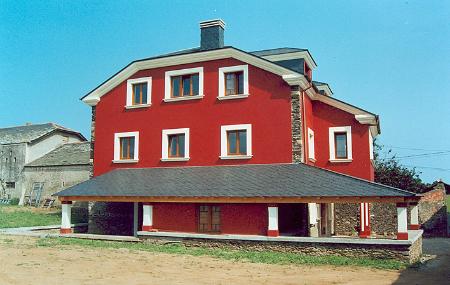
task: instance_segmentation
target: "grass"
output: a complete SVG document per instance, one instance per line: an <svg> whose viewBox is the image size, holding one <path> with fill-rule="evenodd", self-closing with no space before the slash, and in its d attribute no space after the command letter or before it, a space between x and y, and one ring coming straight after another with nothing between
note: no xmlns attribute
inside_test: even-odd
<svg viewBox="0 0 450 285"><path fill-rule="evenodd" d="M364 258L355 258L329 255L325 256L314 256L303 254L289 253L269 251L254 251L223 249L215 249L200 247L186 247L182 244L176 243L165 244L121 242L90 240L63 238L45 238L37 241L37 245L43 247L55 247L62 248L66 246L78 246L94 248L119 249L127 249L135 251L140 251L197 256L208 256L221 259L257 263L273 264L292 265L322 265L345 266L360 266L381 269L390 269L398 270L406 267L405 263L394 260L387 260Z"/></svg>
<svg viewBox="0 0 450 285"><path fill-rule="evenodd" d="M28 207L5 205L0 205L0 228L28 227L33 226L39 226L56 225L60 224L61 218L61 211L57 209L53 209L49 210L40 208ZM76 223L80 222L86 218L76 213L72 215L72 222Z"/></svg>

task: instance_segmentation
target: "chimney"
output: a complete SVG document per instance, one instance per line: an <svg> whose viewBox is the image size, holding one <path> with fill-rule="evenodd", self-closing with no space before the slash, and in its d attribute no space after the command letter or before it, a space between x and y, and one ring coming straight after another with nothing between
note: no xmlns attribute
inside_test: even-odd
<svg viewBox="0 0 450 285"><path fill-rule="evenodd" d="M201 39L200 50L209 50L216 49L224 47L224 33L225 23L220 19L216 19L214 20L209 20L201 22L200 23L201 35Z"/></svg>

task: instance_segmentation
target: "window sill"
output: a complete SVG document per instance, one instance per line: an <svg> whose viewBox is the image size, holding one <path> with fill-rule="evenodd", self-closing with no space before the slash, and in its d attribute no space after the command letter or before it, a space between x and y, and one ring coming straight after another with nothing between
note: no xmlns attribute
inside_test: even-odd
<svg viewBox="0 0 450 285"><path fill-rule="evenodd" d="M204 97L203 93L202 95L188 96L179 97L173 98L164 98L163 101L166 102L187 101L185 100L195 100L202 99Z"/></svg>
<svg viewBox="0 0 450 285"><path fill-rule="evenodd" d="M231 95L221 96L217 97L218 100L223 100L240 99L246 98L250 95L248 94L239 94L235 95Z"/></svg>
<svg viewBox="0 0 450 285"><path fill-rule="evenodd" d="M252 155L237 155L233 156L220 156L220 159L226 160L241 159L251 159L252 157Z"/></svg>
<svg viewBox="0 0 450 285"><path fill-rule="evenodd" d="M352 159L330 159L329 162L336 163L347 163L352 162Z"/></svg>
<svg viewBox="0 0 450 285"><path fill-rule="evenodd" d="M113 163L121 164L132 163L136 163L140 160L134 159L129 159L125 160L112 160Z"/></svg>
<svg viewBox="0 0 450 285"><path fill-rule="evenodd" d="M187 157L182 157L178 158L161 158L161 161L164 162L174 162L187 161L191 158Z"/></svg>
<svg viewBox="0 0 450 285"><path fill-rule="evenodd" d="M136 105L129 105L125 106L125 109L133 109L146 108L151 106L151 104L140 104Z"/></svg>
<svg viewBox="0 0 450 285"><path fill-rule="evenodd" d="M316 161L316 159L314 158L308 158L309 161L315 163Z"/></svg>

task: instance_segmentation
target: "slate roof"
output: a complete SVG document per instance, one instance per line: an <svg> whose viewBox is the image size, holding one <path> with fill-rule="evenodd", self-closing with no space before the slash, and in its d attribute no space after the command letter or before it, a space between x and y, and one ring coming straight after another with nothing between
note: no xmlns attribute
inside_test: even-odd
<svg viewBox="0 0 450 285"><path fill-rule="evenodd" d="M70 143L64 144L60 146L52 151L37 159L24 166L26 167L34 167L57 166L80 165L86 165L90 164L90 142L78 142L76 143Z"/></svg>
<svg viewBox="0 0 450 285"><path fill-rule="evenodd" d="M58 125L53 123L47 123L43 124L36 124L4 128L0 128L0 144L22 143L25 142L32 142L52 132L57 131L61 131L77 135L84 140L87 140L80 133L75 131Z"/></svg>
<svg viewBox="0 0 450 285"><path fill-rule="evenodd" d="M305 51L309 51L307 49L295 48L291 48L286 47L282 48L278 48L270 49L255 51L249 52L257 56L266 56L282 54L289 53Z"/></svg>
<svg viewBox="0 0 450 285"><path fill-rule="evenodd" d="M410 197L416 195L413 193L352 177L327 170L302 164L267 164L263 165L214 166L202 167L177 167L155 168L125 169L117 169L54 194L58 196L114 196L149 197L314 197L323 196L334 197L338 196L345 197L372 197L376 196L393 197Z"/></svg>

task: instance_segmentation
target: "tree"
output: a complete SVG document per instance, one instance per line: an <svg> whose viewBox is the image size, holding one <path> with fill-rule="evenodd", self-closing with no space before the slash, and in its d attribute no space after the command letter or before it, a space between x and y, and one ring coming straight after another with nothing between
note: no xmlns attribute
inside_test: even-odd
<svg viewBox="0 0 450 285"><path fill-rule="evenodd" d="M396 159L395 155L390 156L392 150L388 149L386 157L381 157L382 146L374 142L374 158L375 178L375 182L405 190L416 193L422 193L428 188L427 184L423 183L419 176L421 172L417 172L415 168L410 169L404 166Z"/></svg>

